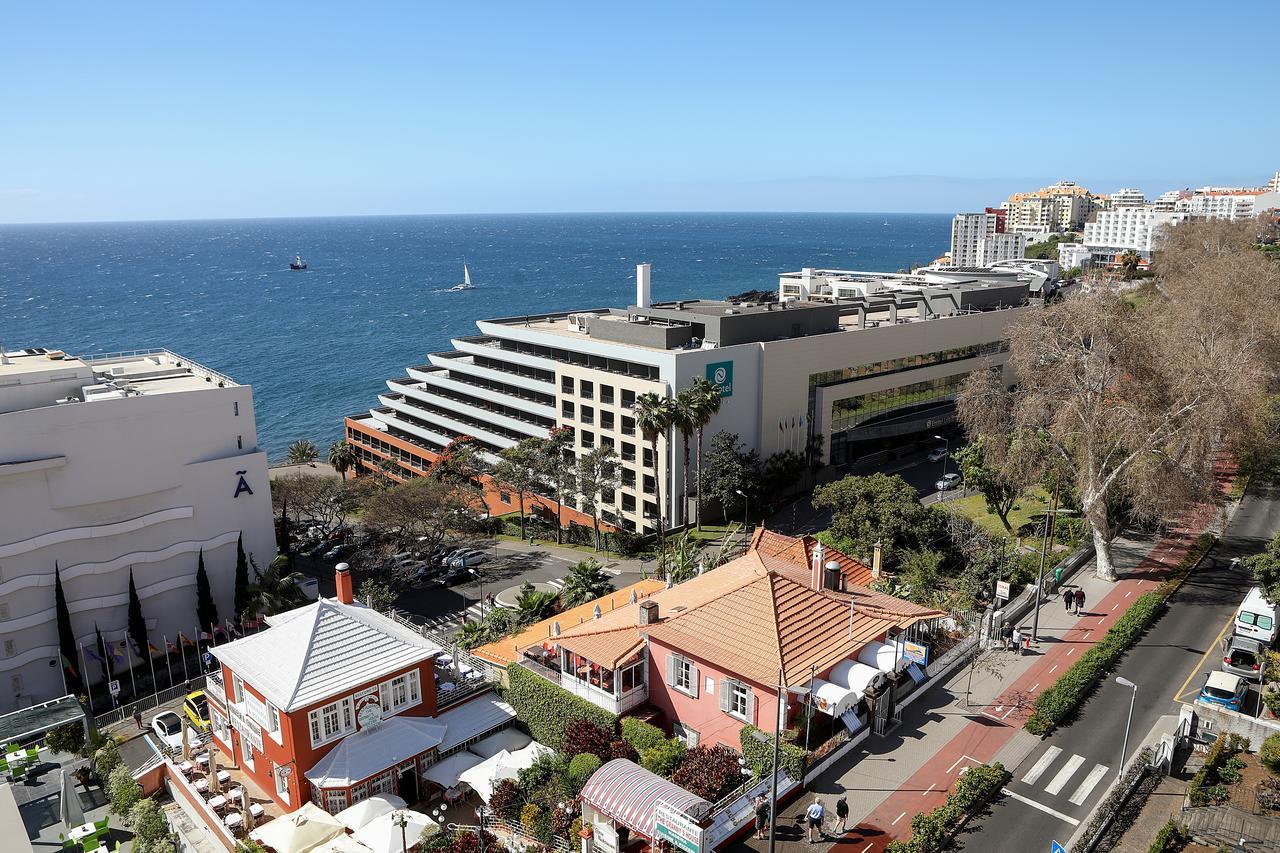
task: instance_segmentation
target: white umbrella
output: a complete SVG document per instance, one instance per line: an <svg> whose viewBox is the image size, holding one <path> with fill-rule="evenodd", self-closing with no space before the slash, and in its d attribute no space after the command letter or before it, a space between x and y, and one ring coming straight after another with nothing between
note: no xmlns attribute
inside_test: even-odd
<svg viewBox="0 0 1280 853"><path fill-rule="evenodd" d="M308 801L296 811L275 819L254 830L250 835L253 840L272 848L278 853L304 853L346 832L345 827L331 815Z"/></svg>
<svg viewBox="0 0 1280 853"><path fill-rule="evenodd" d="M60 819L66 827L72 828L85 824L85 817L78 793L75 789L74 777L63 770L61 774L61 790Z"/></svg>
<svg viewBox="0 0 1280 853"><path fill-rule="evenodd" d="M370 848L361 843L352 836L342 835L312 850L311 853L371 853Z"/></svg>
<svg viewBox="0 0 1280 853"><path fill-rule="evenodd" d="M400 797L390 794L379 794L367 798L337 813L334 817L350 829L354 831L383 815L399 809L407 808L407 803Z"/></svg>
<svg viewBox="0 0 1280 853"><path fill-rule="evenodd" d="M424 833L432 835L440 831L439 824L423 813L411 810L397 810L377 818L355 832L355 838L376 853L401 853L407 847L412 847ZM404 820L403 830L401 824Z"/></svg>

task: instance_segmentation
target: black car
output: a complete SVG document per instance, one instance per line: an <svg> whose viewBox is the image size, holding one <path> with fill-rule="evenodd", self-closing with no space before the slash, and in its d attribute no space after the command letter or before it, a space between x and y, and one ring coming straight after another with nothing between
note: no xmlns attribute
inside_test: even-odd
<svg viewBox="0 0 1280 853"><path fill-rule="evenodd" d="M472 579L473 576L470 570L464 567L455 567L449 569L440 576L439 582L441 586L452 586Z"/></svg>

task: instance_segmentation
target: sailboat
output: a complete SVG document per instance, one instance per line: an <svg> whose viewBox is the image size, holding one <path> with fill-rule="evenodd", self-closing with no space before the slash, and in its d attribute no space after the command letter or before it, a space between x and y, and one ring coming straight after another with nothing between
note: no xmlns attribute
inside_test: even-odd
<svg viewBox="0 0 1280 853"><path fill-rule="evenodd" d="M296 255L294 260L290 262L290 269L295 271L300 270L308 270L308 265L307 261L301 258L300 255Z"/></svg>
<svg viewBox="0 0 1280 853"><path fill-rule="evenodd" d="M464 259L464 278L463 282L448 288L446 292L455 292L474 289L475 285L471 281L468 268Z"/></svg>

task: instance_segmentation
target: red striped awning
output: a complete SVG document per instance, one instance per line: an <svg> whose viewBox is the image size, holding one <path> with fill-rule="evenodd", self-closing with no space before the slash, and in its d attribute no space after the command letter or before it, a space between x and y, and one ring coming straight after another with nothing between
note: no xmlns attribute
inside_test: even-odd
<svg viewBox="0 0 1280 853"><path fill-rule="evenodd" d="M600 812L651 840L654 836L656 819L655 811L657 802L663 801L695 822L706 816L712 808L711 803L626 759L613 759L594 772L580 793L582 800Z"/></svg>

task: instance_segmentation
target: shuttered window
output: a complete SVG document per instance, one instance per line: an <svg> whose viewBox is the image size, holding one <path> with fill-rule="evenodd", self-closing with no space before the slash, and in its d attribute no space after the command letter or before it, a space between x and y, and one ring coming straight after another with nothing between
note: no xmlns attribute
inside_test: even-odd
<svg viewBox="0 0 1280 853"><path fill-rule="evenodd" d="M666 672L668 685L692 697L697 698L699 694L699 669L689 660L677 655L668 655L666 659Z"/></svg>
<svg viewBox="0 0 1280 853"><path fill-rule="evenodd" d="M755 700L752 690L747 684L726 678L721 680L718 697L720 710L747 722L753 722L755 710Z"/></svg>

